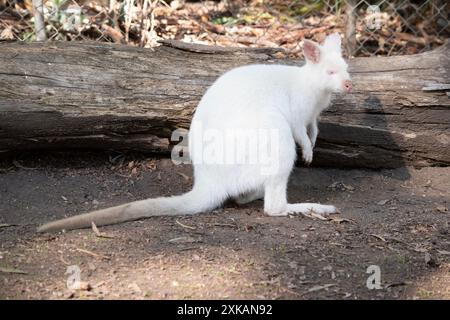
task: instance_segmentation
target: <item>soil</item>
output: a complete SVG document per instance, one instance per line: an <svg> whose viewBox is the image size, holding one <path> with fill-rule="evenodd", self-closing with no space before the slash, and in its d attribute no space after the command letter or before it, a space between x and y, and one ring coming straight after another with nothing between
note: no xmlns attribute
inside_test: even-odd
<svg viewBox="0 0 450 320"><path fill-rule="evenodd" d="M292 174L289 189L290 202L310 201L335 204L342 212L327 221L300 216L269 218L262 211L262 200L241 206L230 202L214 212L185 217L160 217L99 228L99 235L90 229L51 234L38 234L34 231L38 225L51 220L144 198L179 194L190 189L192 182L191 166L175 165L168 159L147 158L138 155L84 154L25 155L0 162L0 299L432 299L450 299L450 167L432 167L420 169L408 168L377 171L297 167ZM74 289L71 282L79 269L80 288ZM379 270L381 284L370 290L366 283L373 284Z"/></svg>

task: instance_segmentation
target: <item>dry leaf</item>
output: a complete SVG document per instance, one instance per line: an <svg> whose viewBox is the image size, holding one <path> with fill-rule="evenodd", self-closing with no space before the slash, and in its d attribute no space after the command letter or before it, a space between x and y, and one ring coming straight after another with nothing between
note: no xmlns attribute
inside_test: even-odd
<svg viewBox="0 0 450 320"><path fill-rule="evenodd" d="M344 184L344 183L337 181L328 186L328 188L335 190L346 191L353 191L356 189L353 186Z"/></svg>
<svg viewBox="0 0 450 320"><path fill-rule="evenodd" d="M448 209L444 206L438 206L437 205L436 210L442 213L447 213L448 211Z"/></svg>
<svg viewBox="0 0 450 320"><path fill-rule="evenodd" d="M428 252L426 252L425 255L424 259L426 264L430 267L435 267L439 266L439 264L436 260L434 256L433 256Z"/></svg>
<svg viewBox="0 0 450 320"><path fill-rule="evenodd" d="M74 283L73 287L70 287L73 289L83 291L90 291L92 289L92 285L91 287L90 283L82 281L78 281Z"/></svg>
<svg viewBox="0 0 450 320"><path fill-rule="evenodd" d="M183 177L186 181L190 181L191 178L185 174L184 174L180 172L177 173L177 174Z"/></svg>
<svg viewBox="0 0 450 320"><path fill-rule="evenodd" d="M94 222L91 222L92 229L97 237L106 238L114 238L114 236L109 235L105 233L99 231L99 230L95 224Z"/></svg>
<svg viewBox="0 0 450 320"><path fill-rule="evenodd" d="M337 217L332 216L334 217L330 217L329 220L336 223L340 224L341 223L355 223L355 222L349 219Z"/></svg>
<svg viewBox="0 0 450 320"><path fill-rule="evenodd" d="M313 211L312 210L309 214L311 217L316 218L323 221L327 221L331 219L326 217L325 217L322 215L318 214Z"/></svg>
<svg viewBox="0 0 450 320"><path fill-rule="evenodd" d="M135 293L142 293L142 291L140 287L134 282L132 283L127 287L130 289Z"/></svg>
<svg viewBox="0 0 450 320"><path fill-rule="evenodd" d="M6 26L4 30L0 33L0 39L3 40L14 40L14 37L13 26Z"/></svg>
<svg viewBox="0 0 450 320"><path fill-rule="evenodd" d="M152 160L150 160L146 163L146 167L151 170L152 170L152 171L156 169L156 162L153 158Z"/></svg>
<svg viewBox="0 0 450 320"><path fill-rule="evenodd" d="M92 229L97 236L101 235L100 234L100 233L95 223L93 222L91 222Z"/></svg>

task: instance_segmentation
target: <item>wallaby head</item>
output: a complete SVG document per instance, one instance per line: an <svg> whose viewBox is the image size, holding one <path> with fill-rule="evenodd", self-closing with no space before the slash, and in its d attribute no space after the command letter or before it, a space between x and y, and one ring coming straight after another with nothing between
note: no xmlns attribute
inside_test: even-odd
<svg viewBox="0 0 450 320"><path fill-rule="evenodd" d="M309 40L304 40L303 49L307 66L313 70L311 76L316 76L325 90L333 92L344 92L349 93L352 89L352 84L348 70L347 72L348 66L342 57L341 46L341 39L339 33L334 33L328 36L327 36L323 44L321 45Z"/></svg>

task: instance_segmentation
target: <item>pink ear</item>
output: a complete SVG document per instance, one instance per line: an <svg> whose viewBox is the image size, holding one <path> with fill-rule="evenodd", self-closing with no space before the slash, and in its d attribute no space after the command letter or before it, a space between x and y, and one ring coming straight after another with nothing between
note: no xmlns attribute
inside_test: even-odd
<svg viewBox="0 0 450 320"><path fill-rule="evenodd" d="M304 40L303 49L304 54L306 59L312 63L319 63L320 59L320 51L319 47L315 42L308 40Z"/></svg>

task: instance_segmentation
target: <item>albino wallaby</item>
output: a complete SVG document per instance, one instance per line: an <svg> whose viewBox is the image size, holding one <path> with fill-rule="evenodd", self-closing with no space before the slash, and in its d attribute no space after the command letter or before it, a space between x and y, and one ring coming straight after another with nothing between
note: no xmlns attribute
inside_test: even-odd
<svg viewBox="0 0 450 320"><path fill-rule="evenodd" d="M332 92L351 92L352 86L346 63L342 57L340 35L336 33L327 37L322 45L308 40L304 40L303 51L307 61L303 67L276 65L253 65L236 68L222 75L207 91L201 100L194 115L189 133L189 151L194 171L194 184L192 190L182 195L149 199L129 203L48 223L38 228L38 232L45 232L90 227L92 222L98 225L107 225L154 216L173 215L189 215L210 211L220 206L230 197L240 204L264 198L264 211L269 216L285 216L289 214L314 212L323 216L339 212L334 206L311 203L287 203L286 191L289 177L296 159L295 141L301 146L305 163L310 164L313 158L313 150L318 132L317 122L320 114L329 105ZM264 138L259 144L260 149L268 148L274 151L272 157L259 157L259 151L247 145L243 150L243 159L253 159L253 163L241 163L205 161L205 149L223 150L226 156L236 147L231 140L216 138L231 132L238 132L243 129L247 132L270 132L270 141Z"/></svg>

